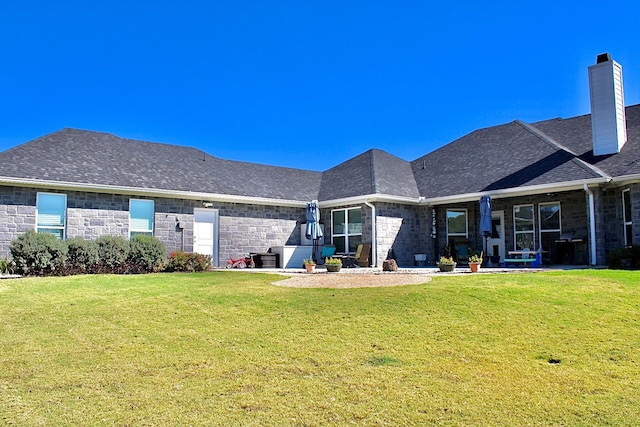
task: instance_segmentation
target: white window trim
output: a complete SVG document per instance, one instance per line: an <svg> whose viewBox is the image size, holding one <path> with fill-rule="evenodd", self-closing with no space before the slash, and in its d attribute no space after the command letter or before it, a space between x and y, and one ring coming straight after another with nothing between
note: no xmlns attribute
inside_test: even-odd
<svg viewBox="0 0 640 427"><path fill-rule="evenodd" d="M626 247L628 239L627 232L627 226L632 226L633 223L632 218L627 220L626 215L625 193L629 193L629 200L631 196L630 189L626 189L622 191L622 210L623 224L624 240L624 244Z"/></svg>
<svg viewBox="0 0 640 427"><path fill-rule="evenodd" d="M536 246L535 238L536 234L535 226L536 222L535 214L536 210L534 204L523 204L521 205L513 205L513 236L514 240L513 241L513 247L516 248L517 246L517 238L518 234L531 234L533 241L532 247L528 249L534 250ZM516 231L516 208L521 208L523 207L531 207L534 217L532 221L533 229L529 231Z"/></svg>
<svg viewBox="0 0 640 427"><path fill-rule="evenodd" d="M362 230L362 207L352 207L348 208L335 209L331 211L331 234L332 244L334 244L333 241L334 237L345 237L345 253L348 253L349 247L349 236L358 236L362 237L362 231L358 232L360 233L349 233L349 215L348 211L353 210L359 209L361 212L361 230ZM335 233L333 225L334 223L334 212L345 211L345 227L346 233Z"/></svg>
<svg viewBox="0 0 640 427"><path fill-rule="evenodd" d="M540 236L540 241L542 241L541 237L542 233L549 233L553 232L562 233L562 209L560 200L555 202L550 202L540 203L538 206L538 224ZM556 204L559 208L558 212L559 224L559 229L542 229L542 218L541 211L542 207L547 206L551 206Z"/></svg>
<svg viewBox="0 0 640 427"><path fill-rule="evenodd" d="M66 232L67 210L67 195L63 193L57 193L37 192L36 199L36 232L39 232L40 229L62 229L62 240L66 240ZM39 208L38 210L39 200L41 195L51 195L60 197L64 197L64 203L65 207L63 215L63 226L49 226L45 225L41 226L38 225L39 221Z"/></svg>
<svg viewBox="0 0 640 427"><path fill-rule="evenodd" d="M142 199L129 199L129 237L131 239L132 233L149 233L153 236L154 235L155 209L155 204L154 200ZM131 218L131 204L134 202L152 203L153 209L153 214L150 223L150 229L136 229L132 227Z"/></svg>
<svg viewBox="0 0 640 427"><path fill-rule="evenodd" d="M447 241L449 241L449 237L463 237L468 238L469 220L468 211L465 207L460 209L446 209L446 214L445 219L447 234ZM461 212L464 211L465 219L465 233L450 233L449 230L448 212Z"/></svg>

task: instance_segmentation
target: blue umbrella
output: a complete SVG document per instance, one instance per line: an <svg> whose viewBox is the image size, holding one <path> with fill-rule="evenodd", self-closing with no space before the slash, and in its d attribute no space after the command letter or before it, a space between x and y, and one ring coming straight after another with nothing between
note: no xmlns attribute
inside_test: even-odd
<svg viewBox="0 0 640 427"><path fill-rule="evenodd" d="M485 247L484 247L486 255L487 246L486 248L487 240L492 234L492 202L490 196L484 196L479 200L480 206L480 233L484 238Z"/></svg>
<svg viewBox="0 0 640 427"><path fill-rule="evenodd" d="M307 204L306 211L306 217L307 221L305 235L307 239L313 240L312 259L317 263L317 258L318 240L323 237L323 233L321 228L319 224L319 210L317 205L317 201L313 201Z"/></svg>

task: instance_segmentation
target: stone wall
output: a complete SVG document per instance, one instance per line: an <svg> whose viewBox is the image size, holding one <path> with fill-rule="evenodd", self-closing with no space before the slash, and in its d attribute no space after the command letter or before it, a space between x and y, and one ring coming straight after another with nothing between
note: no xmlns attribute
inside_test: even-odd
<svg viewBox="0 0 640 427"><path fill-rule="evenodd" d="M35 206L37 193L35 190L17 187L12 187L0 186L0 257L8 257L10 244L13 239L26 231L35 229L36 217L36 210Z"/></svg>
<svg viewBox="0 0 640 427"><path fill-rule="evenodd" d="M605 191L593 191L600 196L596 200L601 202L595 206L601 210L596 212L596 215L603 220L597 223L598 239L598 264L606 264L606 257L611 251L625 246L624 221L622 195L623 190L629 189L632 209L632 243L635 245L640 245L640 184L633 184L625 186L609 189Z"/></svg>
<svg viewBox="0 0 640 427"><path fill-rule="evenodd" d="M66 236L94 239L102 235L116 235L129 238L129 202L130 198L154 200L154 235L164 243L168 253L179 250L193 252L194 208L203 208L203 201L162 198L150 198L111 194L70 191L46 191L67 194ZM300 224L305 221L305 208L295 208L234 203L214 203L211 208L219 211L219 260L213 260L217 265L224 264L228 258L251 252L265 252L273 246L300 245ZM17 187L0 187L0 236L0 256L8 256L10 242L28 229L36 229L36 200L37 190Z"/></svg>
<svg viewBox="0 0 640 427"><path fill-rule="evenodd" d="M433 260L430 248L425 244L427 240L420 238L431 231L422 225L421 214L421 207L388 203L376 203L376 209L377 221L376 226L378 249L377 265L382 265L383 260L387 258L388 251L393 248L399 267L410 267L414 265L414 255L418 253L425 253L432 264Z"/></svg>

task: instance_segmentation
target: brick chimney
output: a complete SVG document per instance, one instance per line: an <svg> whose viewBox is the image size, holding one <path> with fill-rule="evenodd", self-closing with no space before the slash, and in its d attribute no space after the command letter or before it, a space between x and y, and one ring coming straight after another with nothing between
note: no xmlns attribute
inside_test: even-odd
<svg viewBox="0 0 640 427"><path fill-rule="evenodd" d="M591 113L593 148L594 155L618 154L627 140L627 136L624 101L624 97L621 65L614 61L608 53L604 53L597 56L597 63L588 68L589 78Z"/></svg>

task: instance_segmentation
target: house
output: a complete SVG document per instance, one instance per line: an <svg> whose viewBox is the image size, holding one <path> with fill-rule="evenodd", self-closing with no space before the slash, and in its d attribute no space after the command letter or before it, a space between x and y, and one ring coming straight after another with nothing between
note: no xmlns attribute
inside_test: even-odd
<svg viewBox="0 0 640 427"><path fill-rule="evenodd" d="M414 265L414 254L425 254L431 263L456 241L477 249L483 249L496 260L505 258L509 250L541 248L546 263L604 264L609 250L634 243L640 245L640 105L624 107L621 67L605 53L589 69L592 114L565 119L558 118L534 123L513 122L475 131L411 162L375 148L323 172L310 171L225 160L193 148L125 139L105 133L73 129L63 129L0 153L0 255L7 256L11 240L28 229L53 233L63 238L79 236L87 239L106 234L128 237L140 233L156 235L170 251L181 250L212 254L215 265L222 265L229 257L285 245L302 245L306 203L317 199L327 241L335 245L339 252L353 252L360 242L372 243L373 265L380 265L392 248L400 266ZM482 196L492 197L492 234L485 240L479 233L480 212L479 201Z"/></svg>

